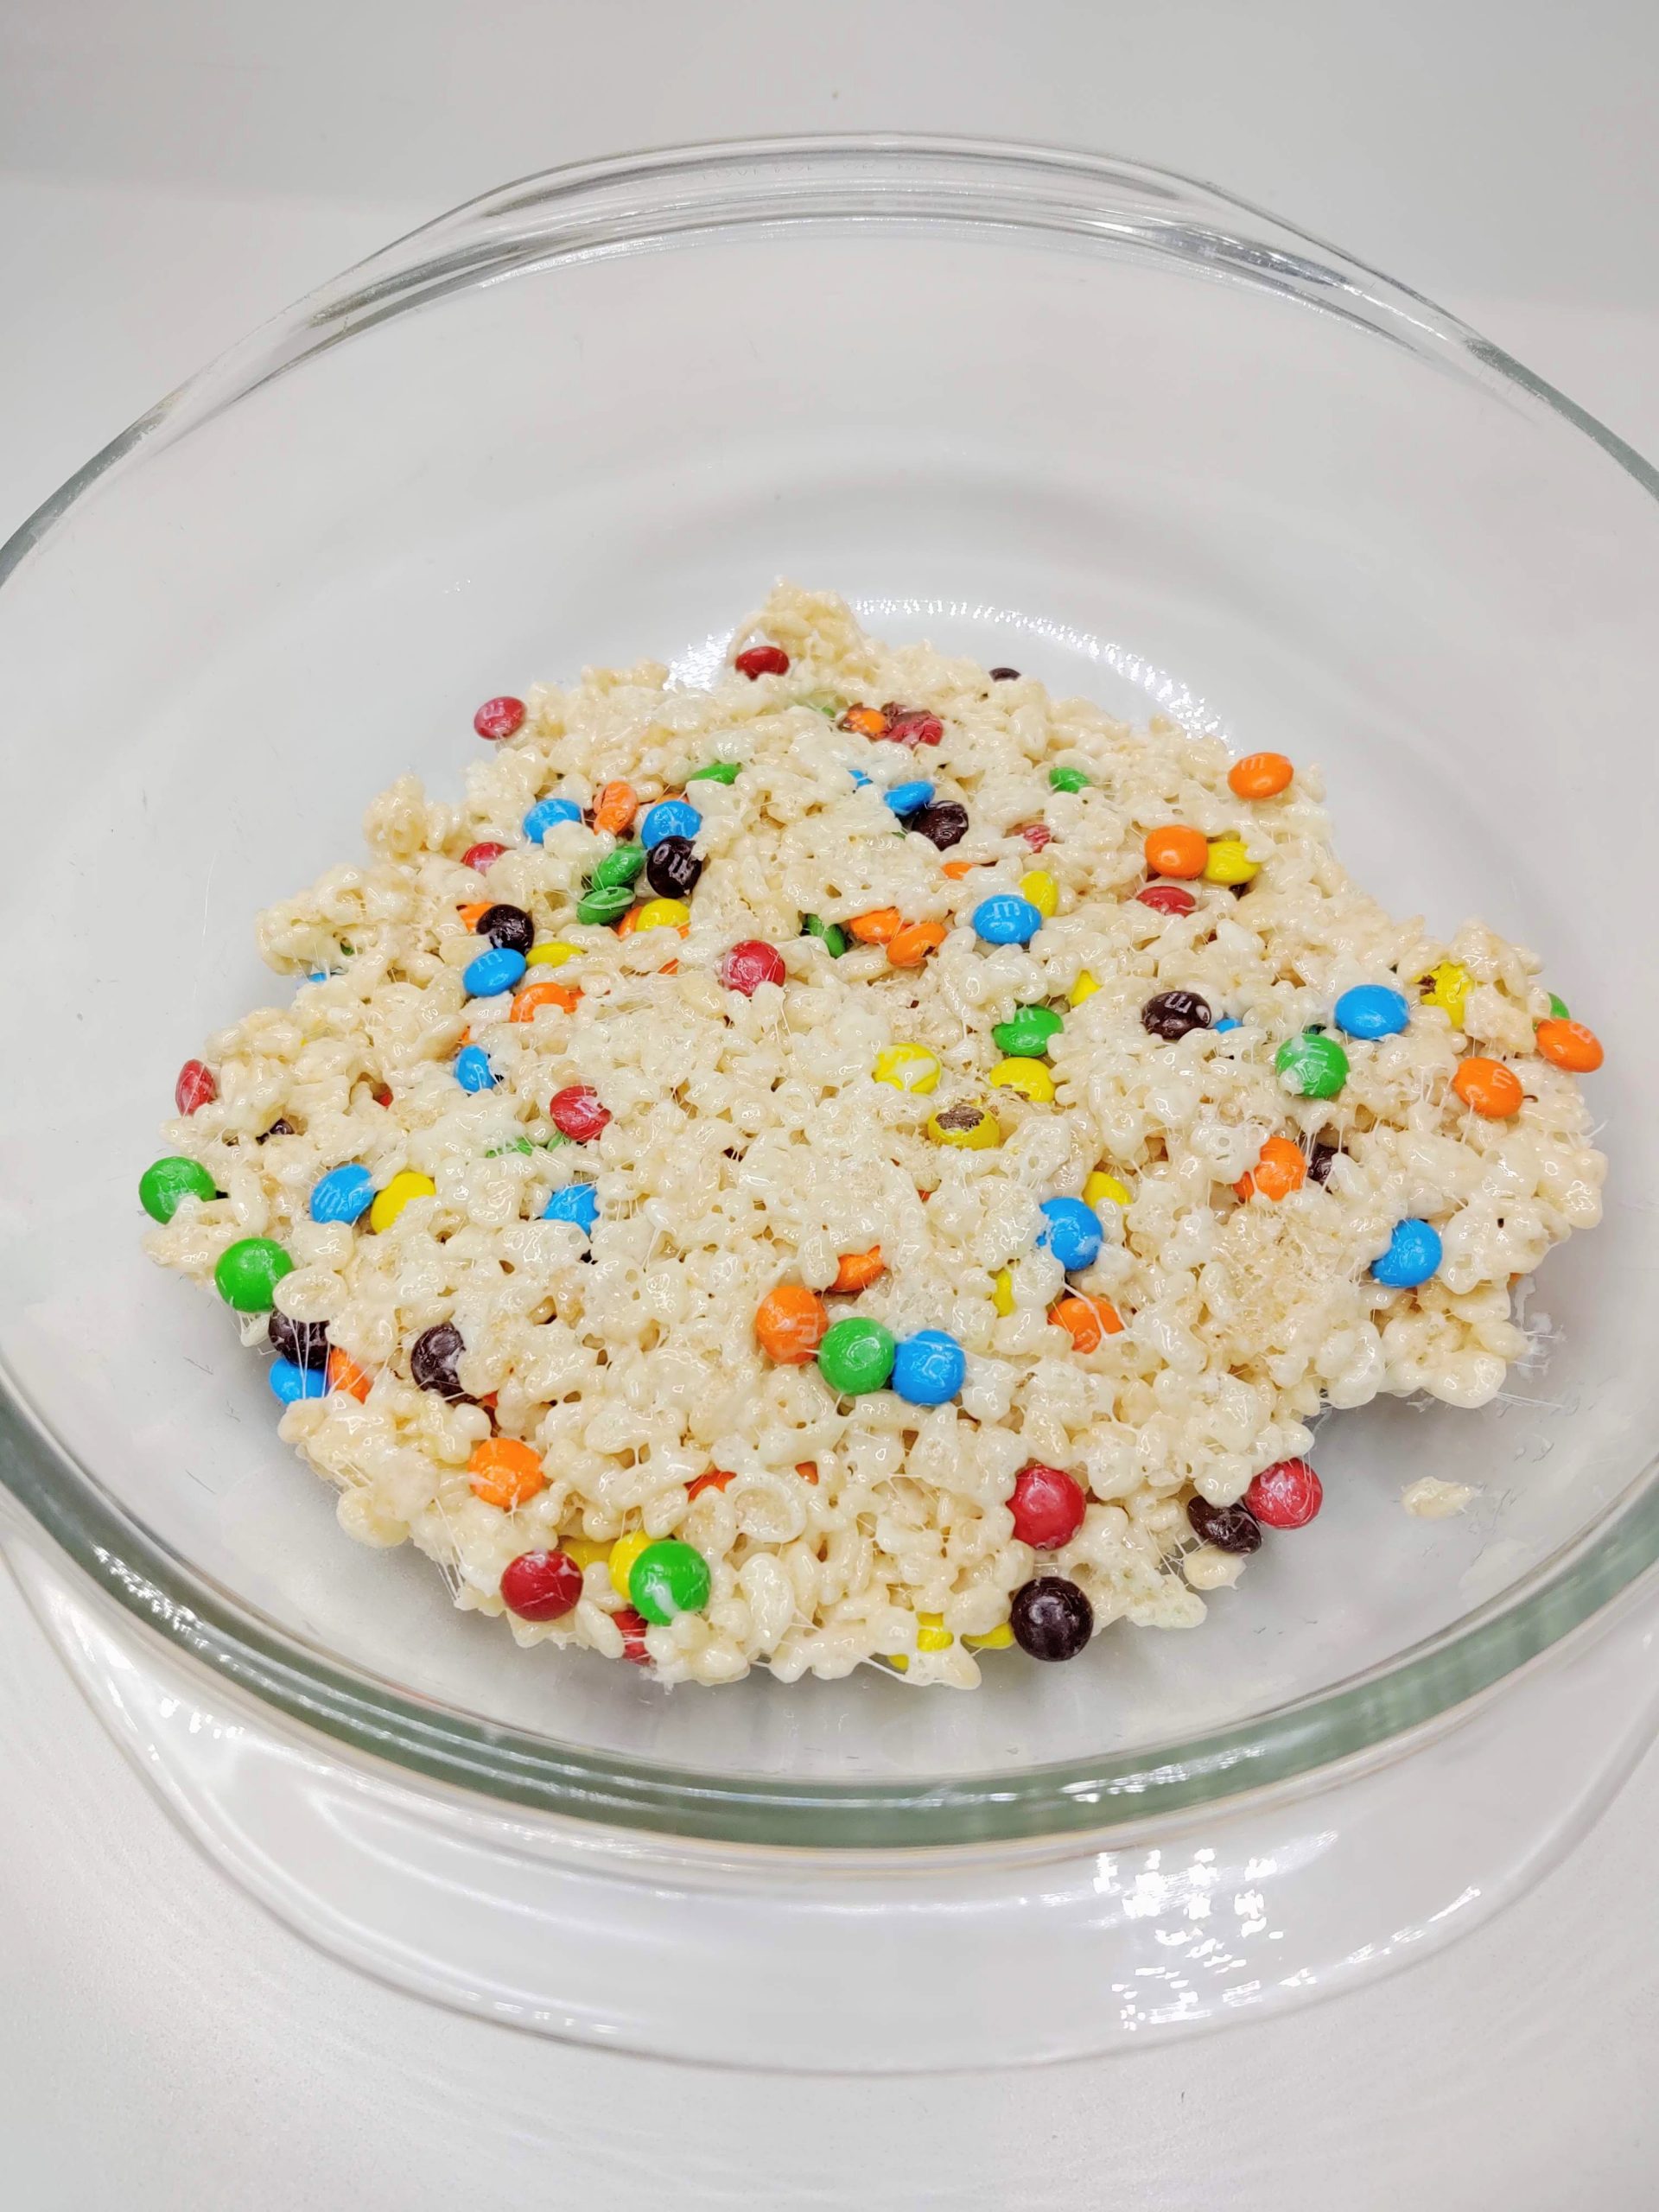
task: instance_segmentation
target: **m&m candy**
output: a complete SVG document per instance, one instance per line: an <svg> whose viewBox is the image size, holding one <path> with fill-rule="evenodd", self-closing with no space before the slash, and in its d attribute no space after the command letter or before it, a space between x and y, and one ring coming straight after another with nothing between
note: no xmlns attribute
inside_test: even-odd
<svg viewBox="0 0 1659 2212"><path fill-rule="evenodd" d="M435 1183L423 1173L405 1170L394 1174L386 1186L375 1195L368 1212L371 1230L381 1234L392 1227L410 1205L418 1199L435 1195Z"/></svg>
<svg viewBox="0 0 1659 2212"><path fill-rule="evenodd" d="M628 1578L628 1592L635 1609L647 1622L664 1626L683 1613L702 1611L709 1602L713 1583L708 1562L691 1545L671 1537L645 1544L633 1562Z"/></svg>
<svg viewBox="0 0 1659 2212"><path fill-rule="evenodd" d="M1287 1040L1275 1053L1274 1068L1287 1088L1305 1096L1325 1100L1339 1094L1350 1073L1350 1064L1344 1048L1330 1035L1310 1031Z"/></svg>
<svg viewBox="0 0 1659 2212"><path fill-rule="evenodd" d="M541 843L548 830L561 823L569 822L581 823L582 809L575 802L563 798L550 797L538 802L526 812L522 823L523 834L533 845Z"/></svg>
<svg viewBox="0 0 1659 2212"><path fill-rule="evenodd" d="M786 979L787 971L782 957L775 946L760 940L745 940L731 947L722 958L719 971L720 981L728 988L748 998L764 984L781 985Z"/></svg>
<svg viewBox="0 0 1659 2212"><path fill-rule="evenodd" d="M1015 1539L1037 1549L1056 1549L1065 1545L1084 1524L1087 1500L1083 1488L1070 1473L1034 1461L1025 1467L1016 1478L1009 1503Z"/></svg>
<svg viewBox="0 0 1659 2212"><path fill-rule="evenodd" d="M199 1059L186 1061L175 1082L175 1100L180 1115L191 1116L219 1096L218 1083L212 1071Z"/></svg>
<svg viewBox="0 0 1659 2212"><path fill-rule="evenodd" d="M1007 1020L995 1025L991 1034L999 1052L1010 1058L1040 1058L1046 1053L1051 1042L1063 1029L1062 1016L1042 1004L1017 1007Z"/></svg>
<svg viewBox="0 0 1659 2212"><path fill-rule="evenodd" d="M500 1577L499 1591L504 1605L518 1617L534 1623L562 1618L573 1611L582 1593L583 1573L577 1562L563 1548L523 1553L510 1561Z"/></svg>
<svg viewBox="0 0 1659 2212"><path fill-rule="evenodd" d="M941 1071L941 1062L931 1050L915 1043L900 1043L883 1049L878 1055L872 1071L874 1080L906 1093L929 1094L936 1088Z"/></svg>
<svg viewBox="0 0 1659 2212"><path fill-rule="evenodd" d="M985 944L1027 944L1040 928L1044 918L1041 910L1027 898L1010 893L996 893L982 900L974 908L970 919L975 932Z"/></svg>
<svg viewBox="0 0 1659 2212"><path fill-rule="evenodd" d="M1000 1062L991 1071L990 1081L995 1087L1013 1090L1035 1105L1051 1103L1055 1096L1054 1081L1046 1066L1038 1059L1010 1057Z"/></svg>
<svg viewBox="0 0 1659 2212"><path fill-rule="evenodd" d="M477 997L494 996L514 987L525 972L526 962L524 952L507 947L493 947L467 964L462 976L463 986L470 995Z"/></svg>
<svg viewBox="0 0 1659 2212"><path fill-rule="evenodd" d="M1338 1027L1357 1039L1376 1039L1393 1035L1405 1029L1409 1019L1409 1006L1404 995L1391 987L1370 984L1353 987L1343 993L1335 1002L1332 1017Z"/></svg>
<svg viewBox="0 0 1659 2212"><path fill-rule="evenodd" d="M273 1363L268 1375L270 1387L281 1403L286 1406L305 1398L319 1398L326 1395L328 1387L326 1372L314 1368L302 1367L284 1358L278 1358Z"/></svg>
<svg viewBox="0 0 1659 2212"><path fill-rule="evenodd" d="M1261 752L1243 757L1233 764L1227 779L1230 789L1238 797L1258 802L1278 795L1287 788L1294 773L1292 763L1282 755L1270 752Z"/></svg>
<svg viewBox="0 0 1659 2212"><path fill-rule="evenodd" d="M1372 1264L1371 1274L1378 1282L1390 1287L1413 1288L1429 1280L1440 1267L1442 1256L1442 1241L1436 1229L1421 1218L1408 1218L1395 1224L1387 1249Z"/></svg>
<svg viewBox="0 0 1659 2212"><path fill-rule="evenodd" d="M639 823L639 842L648 853L664 838L674 837L688 841L694 840L702 826L702 813L684 800L659 800L646 810Z"/></svg>
<svg viewBox="0 0 1659 2212"><path fill-rule="evenodd" d="M478 1045L467 1045L458 1053L454 1065L454 1075L462 1090L474 1093L494 1088L496 1080L486 1052Z"/></svg>
<svg viewBox="0 0 1659 2212"><path fill-rule="evenodd" d="M522 726L526 717L527 709L524 700L510 696L499 696L487 700L475 711L473 726L480 736L492 741L499 742L514 735Z"/></svg>
<svg viewBox="0 0 1659 2212"><path fill-rule="evenodd" d="M566 1086L552 1096L548 1109L550 1118L559 1133L574 1142L585 1143L597 1140L612 1118L591 1086L580 1084Z"/></svg>
<svg viewBox="0 0 1659 2212"><path fill-rule="evenodd" d="M965 1377L966 1362L963 1348L950 1334L936 1330L925 1330L898 1341L893 1350L891 1365L891 1386L897 1395L912 1403L931 1407L946 1402L958 1392ZM820 1371L823 1371L824 1346L819 1346Z"/></svg>
<svg viewBox="0 0 1659 2212"><path fill-rule="evenodd" d="M1198 1495L1188 1501L1186 1510L1189 1525L1202 1541L1234 1555L1249 1555L1259 1548L1262 1541L1261 1526L1248 1504L1240 1503L1217 1507Z"/></svg>
<svg viewBox="0 0 1659 2212"><path fill-rule="evenodd" d="M1296 1529L1307 1524L1318 1515L1323 1502L1323 1489L1318 1474L1304 1459L1292 1459L1275 1463L1253 1478L1243 1502L1261 1525L1283 1530Z"/></svg>
<svg viewBox="0 0 1659 2212"><path fill-rule="evenodd" d="M893 1336L883 1325L871 1319L854 1315L836 1323L824 1334L816 1351L819 1372L825 1382L839 1395L849 1396L864 1395L886 1386L893 1372L897 1350Z"/></svg>
<svg viewBox="0 0 1659 2212"><path fill-rule="evenodd" d="M598 1211L597 1193L590 1184L571 1184L552 1192L543 1209L543 1219L568 1222L578 1225L590 1238L597 1219Z"/></svg>
<svg viewBox="0 0 1659 2212"><path fill-rule="evenodd" d="M312 1187L308 1205L312 1219L320 1223L355 1223L372 1205L376 1193L369 1171L359 1164L351 1163L329 1171Z"/></svg>
<svg viewBox="0 0 1659 2212"><path fill-rule="evenodd" d="M191 1197L205 1202L219 1196L213 1178L197 1162L180 1155L156 1160L143 1173L138 1185L141 1205L151 1218L164 1224L169 1222L185 1198Z"/></svg>
<svg viewBox="0 0 1659 2212"><path fill-rule="evenodd" d="M220 1255L214 1270L215 1285L225 1301L240 1313L268 1312L273 1303L275 1286L293 1269L294 1262L287 1252L272 1240L256 1236L232 1243Z"/></svg>
<svg viewBox="0 0 1659 2212"><path fill-rule="evenodd" d="M974 1150L996 1148L1002 1143L1002 1130L996 1116L987 1107L965 1103L944 1109L929 1117L925 1131L932 1141L949 1147Z"/></svg>
<svg viewBox="0 0 1659 2212"><path fill-rule="evenodd" d="M932 800L935 786L926 780L912 780L891 787L884 795L885 804L894 814L902 817L916 814Z"/></svg>
<svg viewBox="0 0 1659 2212"><path fill-rule="evenodd" d="M1077 1584L1059 1576L1041 1576L1026 1583L1015 1591L1011 1602L1010 1624L1015 1643L1029 1656L1041 1661L1054 1662L1071 1660L1086 1648L1093 1631L1093 1611L1087 1595Z"/></svg>
<svg viewBox="0 0 1659 2212"><path fill-rule="evenodd" d="M1078 1198L1058 1197L1043 1200L1039 1209L1044 1222L1037 1238L1038 1247L1049 1249L1067 1272L1085 1269L1097 1258L1103 1241L1101 1221L1092 1207Z"/></svg>

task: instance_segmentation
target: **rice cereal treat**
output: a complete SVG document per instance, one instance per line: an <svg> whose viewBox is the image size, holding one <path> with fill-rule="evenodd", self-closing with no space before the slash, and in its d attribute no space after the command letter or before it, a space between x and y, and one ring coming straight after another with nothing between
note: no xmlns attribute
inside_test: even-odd
<svg viewBox="0 0 1659 2212"><path fill-rule="evenodd" d="M181 1074L168 1154L142 1179L154 1257L221 1294L250 1345L270 1345L282 1437L338 1490L341 1525L367 1544L418 1544L467 1609L505 1617L518 1643L582 1644L674 1681L727 1682L761 1662L786 1681L876 1662L919 1681L975 1685L985 1651L1069 1660L1107 1623L1189 1627L1265 1539L1319 1510L1308 1423L1387 1391L1484 1405L1527 1347L1510 1291L1569 1231L1597 1222L1603 1171L1578 1083L1601 1048L1536 982L1537 960L1471 922L1443 944L1351 886L1330 851L1317 776L1271 753L1241 760L1163 720L1137 732L1017 674L869 639L838 598L782 588L741 634L731 671L709 690L674 689L654 664L486 702L463 802L434 799L407 775L369 807L366 852L260 918L259 945L293 995L212 1038Z"/></svg>

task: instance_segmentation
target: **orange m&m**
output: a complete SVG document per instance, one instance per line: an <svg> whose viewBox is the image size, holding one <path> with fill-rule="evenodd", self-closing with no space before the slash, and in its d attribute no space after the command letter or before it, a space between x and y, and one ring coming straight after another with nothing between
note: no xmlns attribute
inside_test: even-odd
<svg viewBox="0 0 1659 2212"><path fill-rule="evenodd" d="M1477 1055L1462 1060L1452 1080L1452 1090L1475 1112L1487 1118L1504 1118L1518 1111L1525 1098L1522 1085L1512 1070L1499 1061Z"/></svg>
<svg viewBox="0 0 1659 2212"><path fill-rule="evenodd" d="M1294 775L1293 765L1285 756L1269 751L1246 755L1235 762L1228 775L1229 788L1238 797L1254 801L1277 796L1289 785Z"/></svg>
<svg viewBox="0 0 1659 2212"><path fill-rule="evenodd" d="M1150 831L1145 840L1144 851L1147 868L1152 874L1179 879L1202 876L1209 857L1209 841L1199 830L1185 825L1172 824Z"/></svg>
<svg viewBox="0 0 1659 2212"><path fill-rule="evenodd" d="M1592 1072L1603 1065L1604 1050L1597 1036L1583 1024L1571 1020L1550 1018L1537 1024L1536 1040L1540 1053L1553 1065L1570 1072Z"/></svg>

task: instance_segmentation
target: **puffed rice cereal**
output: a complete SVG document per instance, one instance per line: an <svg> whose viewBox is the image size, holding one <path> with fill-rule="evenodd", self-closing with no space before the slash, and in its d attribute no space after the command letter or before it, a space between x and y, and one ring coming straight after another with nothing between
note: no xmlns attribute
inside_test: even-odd
<svg viewBox="0 0 1659 2212"><path fill-rule="evenodd" d="M1190 1627L1261 1544L1318 1510L1309 1422L1387 1391L1482 1406L1527 1347L1510 1292L1570 1230L1595 1224L1603 1173L1578 1081L1601 1047L1536 982L1539 961L1472 921L1444 943L1353 887L1331 853L1318 774L1269 753L1243 760L1161 718L1139 731L1020 675L868 638L839 598L782 586L739 634L725 678L698 690L652 663L486 703L463 801L436 800L405 775L367 810L367 852L259 918L260 950L295 992L211 1038L181 1073L168 1150L140 1186L156 1261L221 1292L249 1344L270 1343L281 1437L338 1490L341 1525L372 1546L413 1541L440 1567L460 1607L505 1618L518 1643L581 1644L674 1681L838 1675L874 1660L916 1681L971 1687L1007 1648L1068 1660L1108 1623Z"/></svg>

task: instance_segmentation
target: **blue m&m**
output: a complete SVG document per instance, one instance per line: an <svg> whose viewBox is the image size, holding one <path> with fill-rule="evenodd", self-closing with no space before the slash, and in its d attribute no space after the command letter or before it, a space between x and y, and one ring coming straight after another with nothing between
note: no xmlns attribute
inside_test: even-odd
<svg viewBox="0 0 1659 2212"><path fill-rule="evenodd" d="M1396 1224L1386 1250L1373 1264L1371 1272L1376 1281L1389 1287L1416 1287L1433 1275L1440 1265L1443 1250L1440 1235L1428 1222L1410 1217Z"/></svg>
<svg viewBox="0 0 1659 2212"><path fill-rule="evenodd" d="M970 924L982 941L995 944L1027 944L1040 928L1044 918L1039 908L1029 899L1013 893L997 893L981 901L973 911Z"/></svg>
<svg viewBox="0 0 1659 2212"><path fill-rule="evenodd" d="M647 851L665 838L675 837L694 840L702 826L702 818L698 810L683 800L659 801L647 810L639 824L639 841Z"/></svg>
<svg viewBox="0 0 1659 2212"><path fill-rule="evenodd" d="M464 1090L470 1092L484 1091L495 1087L496 1079L487 1056L483 1048L476 1045L467 1045L456 1056L454 1071L457 1081Z"/></svg>
<svg viewBox="0 0 1659 2212"><path fill-rule="evenodd" d="M573 801L560 798L547 798L537 803L524 817L522 825L524 835L533 843L540 843L548 830L561 823L582 821L582 809Z"/></svg>
<svg viewBox="0 0 1659 2212"><path fill-rule="evenodd" d="M269 1371L270 1385L275 1395L285 1406L302 1399L324 1396L327 1389L327 1371L323 1367L307 1368L284 1358L277 1358Z"/></svg>
<svg viewBox="0 0 1659 2212"><path fill-rule="evenodd" d="M1057 1197L1043 1201L1039 1209L1045 1224L1037 1238L1038 1247L1049 1249L1067 1272L1085 1268L1093 1263L1101 1249L1103 1235L1099 1217L1093 1209L1080 1198Z"/></svg>
<svg viewBox="0 0 1659 2212"><path fill-rule="evenodd" d="M326 1173L314 1186L309 1198L309 1211L313 1220L320 1223L354 1223L371 1205L376 1192L368 1170L358 1163L342 1166Z"/></svg>
<svg viewBox="0 0 1659 2212"><path fill-rule="evenodd" d="M590 1238L597 1218L598 1203L594 1187L590 1184L574 1183L552 1192L543 1209L542 1218L571 1223L581 1228Z"/></svg>
<svg viewBox="0 0 1659 2212"><path fill-rule="evenodd" d="M925 1330L899 1341L894 1349L889 1388L909 1402L926 1406L940 1405L957 1395L965 1377L965 1353L955 1338L942 1331Z"/></svg>
<svg viewBox="0 0 1659 2212"><path fill-rule="evenodd" d="M527 963L524 954L508 946L493 946L472 961L463 971L463 984L468 995L477 997L493 996L514 987L524 974Z"/></svg>
<svg viewBox="0 0 1659 2212"><path fill-rule="evenodd" d="M890 789L884 794L886 805L896 815L901 817L918 811L929 804L934 794L934 785L922 779L902 783Z"/></svg>
<svg viewBox="0 0 1659 2212"><path fill-rule="evenodd" d="M1387 986L1370 984L1352 987L1337 999L1332 1015L1338 1027L1351 1036L1364 1039L1378 1039L1398 1033L1406 1027L1410 1015L1408 1001L1401 993Z"/></svg>

